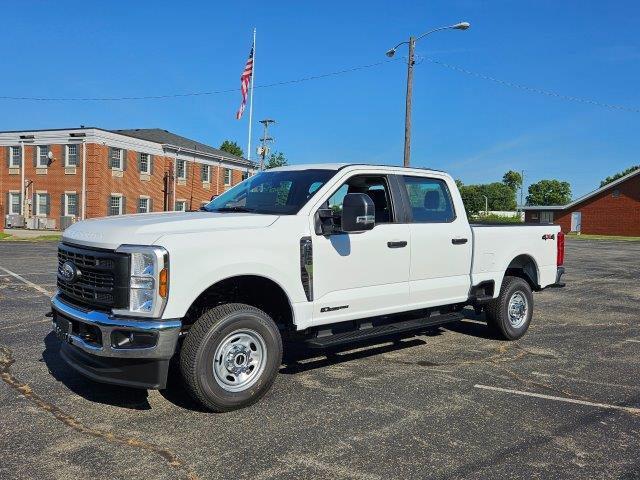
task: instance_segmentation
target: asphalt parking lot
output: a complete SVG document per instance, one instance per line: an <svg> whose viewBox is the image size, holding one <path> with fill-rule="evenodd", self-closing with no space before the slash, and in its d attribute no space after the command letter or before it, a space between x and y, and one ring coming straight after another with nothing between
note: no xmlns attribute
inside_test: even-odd
<svg viewBox="0 0 640 480"><path fill-rule="evenodd" d="M69 370L58 355L58 342L50 332L48 293L55 289L56 243L0 243L0 478L199 478L275 479L284 478L354 479L425 478L640 478L640 242L573 241L566 244L567 287L536 294L534 319L528 334L519 342L504 342L489 337L481 316L468 312L467 320L415 336L316 359L299 359L284 365L271 393L251 408L226 414L203 413L175 384L164 392L133 390L94 383Z"/></svg>

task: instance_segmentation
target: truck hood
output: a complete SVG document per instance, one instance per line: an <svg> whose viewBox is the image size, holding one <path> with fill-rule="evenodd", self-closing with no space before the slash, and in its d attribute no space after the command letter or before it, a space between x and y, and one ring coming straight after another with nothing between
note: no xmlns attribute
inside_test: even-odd
<svg viewBox="0 0 640 480"><path fill-rule="evenodd" d="M123 244L153 245L161 236L175 233L213 232L222 230L264 228L273 224L279 217L275 215L270 215L230 212L221 213L215 212L167 212L163 213L140 214L107 217L82 221L74 224L65 230L62 239L69 242L99 248L114 249Z"/></svg>

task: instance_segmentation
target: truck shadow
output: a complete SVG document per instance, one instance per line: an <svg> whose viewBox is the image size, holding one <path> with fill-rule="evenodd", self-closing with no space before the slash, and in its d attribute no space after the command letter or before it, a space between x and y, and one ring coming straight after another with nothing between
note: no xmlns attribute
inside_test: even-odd
<svg viewBox="0 0 640 480"><path fill-rule="evenodd" d="M147 410L151 409L148 399L148 394L147 390L103 384L88 379L68 366L59 354L60 342L52 331L44 339L45 348L42 354L42 360L46 365L51 375L58 381L62 383L72 392L90 401L135 410Z"/></svg>

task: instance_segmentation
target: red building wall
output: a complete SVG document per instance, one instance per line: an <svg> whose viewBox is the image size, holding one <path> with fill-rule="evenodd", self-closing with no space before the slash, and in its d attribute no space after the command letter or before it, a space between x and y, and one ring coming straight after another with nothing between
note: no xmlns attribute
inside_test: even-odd
<svg viewBox="0 0 640 480"><path fill-rule="evenodd" d="M86 143L86 194L86 218L102 217L108 214L108 202L112 193L121 194L126 200L124 213L137 213L139 196L150 197L153 212L164 211L164 177L167 172L173 173L174 158L170 156L153 155L153 169L151 175L141 175L138 165L138 152L127 149L126 166L121 172L113 172L109 164L109 146L92 143ZM56 228L60 228L60 218L63 214L62 198L65 192L76 192L78 200L78 218L81 214L82 197L82 144L78 148L78 166L74 168L64 168L65 145L48 145L54 156L54 161L47 168L37 168L33 161L36 145L25 145L25 179L32 181L27 198L31 199L34 192L47 192L50 205L46 217L56 220ZM243 170L236 168L231 169L231 185L224 185L224 168L215 164L211 166L211 180L208 184L201 179L201 163L187 161L187 178L184 182L176 181L176 199L187 200L187 208L198 209L203 202L208 202L213 195L218 195L242 180ZM21 172L19 168L8 168L9 147L0 146L0 215L4 225L4 215L8 212L7 199L8 191L21 191ZM26 205L25 214L32 217L35 212L35 205ZM168 210L173 210L173 195L169 194ZM170 192L173 188L173 182L169 182Z"/></svg>
<svg viewBox="0 0 640 480"><path fill-rule="evenodd" d="M621 183L603 191L596 195L574 206L570 209L554 212L554 223L560 225L564 232L569 232L571 228L571 212L581 212L581 233L588 234L632 236L640 236L640 175L636 175ZM525 215L525 221L537 222L540 220L532 218L537 212L538 216L540 211L527 211Z"/></svg>

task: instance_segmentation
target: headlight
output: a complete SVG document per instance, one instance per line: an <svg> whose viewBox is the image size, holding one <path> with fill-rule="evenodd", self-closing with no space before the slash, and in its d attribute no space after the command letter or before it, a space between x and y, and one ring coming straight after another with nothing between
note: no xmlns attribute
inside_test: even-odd
<svg viewBox="0 0 640 480"><path fill-rule="evenodd" d="M169 264L168 253L163 247L149 246L123 245L116 250L117 253L127 253L130 257L129 305L129 309L114 309L113 313L117 315L127 315L159 318L162 314L166 303L168 292L168 272Z"/></svg>

